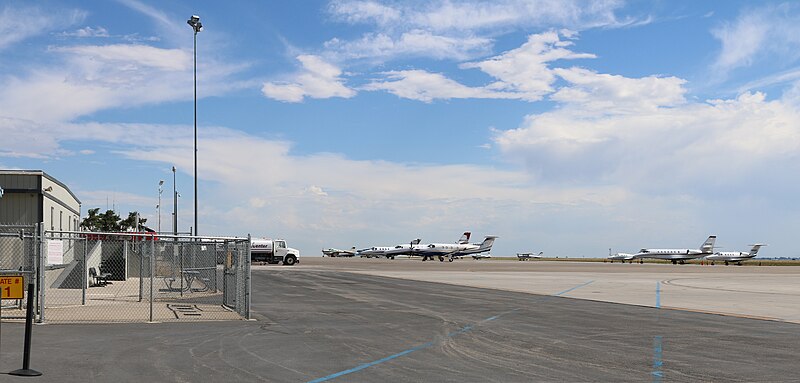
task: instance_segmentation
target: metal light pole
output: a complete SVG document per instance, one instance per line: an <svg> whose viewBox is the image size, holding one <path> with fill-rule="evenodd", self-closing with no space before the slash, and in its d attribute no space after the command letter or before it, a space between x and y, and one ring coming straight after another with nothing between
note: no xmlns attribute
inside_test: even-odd
<svg viewBox="0 0 800 383"><path fill-rule="evenodd" d="M194 218L195 222L194 227L194 235L197 236L198 220L198 210L197 169L197 76L196 72L197 64L197 33L203 30L203 26L198 15L192 15L187 22L193 29L194 33Z"/></svg>
<svg viewBox="0 0 800 383"><path fill-rule="evenodd" d="M157 206L158 212L158 233L162 232L161 231L161 226L160 228L161 220L161 216L160 212L161 204L161 197L163 190L162 185L163 187L164 181L165 180L160 180L158 186L158 202Z"/></svg>
<svg viewBox="0 0 800 383"><path fill-rule="evenodd" d="M178 219L177 218L177 206L178 208L177 198L178 194L176 188L176 170L175 166L172 167L173 177L173 195L174 199L173 216L173 235L177 236Z"/></svg>

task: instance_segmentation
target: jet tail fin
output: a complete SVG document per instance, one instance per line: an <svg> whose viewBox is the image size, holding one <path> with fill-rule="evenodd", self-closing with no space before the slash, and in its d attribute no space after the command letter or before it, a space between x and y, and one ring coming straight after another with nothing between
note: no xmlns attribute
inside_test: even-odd
<svg viewBox="0 0 800 383"><path fill-rule="evenodd" d="M465 244L469 243L470 235L471 237L471 232L467 231L468 232L464 232L461 237L457 242L459 244Z"/></svg>
<svg viewBox="0 0 800 383"><path fill-rule="evenodd" d="M496 238L499 238L496 236L486 236L483 242L481 243L480 248L482 250L487 251L491 249Z"/></svg>
<svg viewBox="0 0 800 383"><path fill-rule="evenodd" d="M753 256L756 256L759 250L762 246L767 246L764 244L754 244L749 254Z"/></svg>
<svg viewBox="0 0 800 383"><path fill-rule="evenodd" d="M712 235L713 236L709 236L707 240L701 245L700 250L704 253L709 253L709 254L713 253L714 243L715 245L716 236Z"/></svg>

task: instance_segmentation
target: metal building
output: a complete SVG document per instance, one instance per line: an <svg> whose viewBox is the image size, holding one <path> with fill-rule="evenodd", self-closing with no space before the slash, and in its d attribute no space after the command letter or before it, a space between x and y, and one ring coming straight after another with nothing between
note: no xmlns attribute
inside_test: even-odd
<svg viewBox="0 0 800 383"><path fill-rule="evenodd" d="M0 197L0 224L32 225L43 221L45 230L77 231L80 223L81 209L81 202L66 185L41 170L0 170L0 187L2 191Z"/></svg>

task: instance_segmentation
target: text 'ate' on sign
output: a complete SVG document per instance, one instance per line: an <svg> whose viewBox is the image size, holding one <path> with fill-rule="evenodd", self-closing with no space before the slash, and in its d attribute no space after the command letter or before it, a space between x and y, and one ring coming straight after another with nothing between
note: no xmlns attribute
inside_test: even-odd
<svg viewBox="0 0 800 383"><path fill-rule="evenodd" d="M24 295L24 276L0 276L0 290L2 299L23 299Z"/></svg>

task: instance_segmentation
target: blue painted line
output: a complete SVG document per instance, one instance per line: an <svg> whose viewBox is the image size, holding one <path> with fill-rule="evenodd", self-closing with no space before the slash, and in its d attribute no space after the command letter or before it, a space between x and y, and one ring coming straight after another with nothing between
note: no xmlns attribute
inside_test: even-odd
<svg viewBox="0 0 800 383"><path fill-rule="evenodd" d="M655 306L656 308L660 308L661 307L660 300L660 281L657 281L656 288L656 302Z"/></svg>
<svg viewBox="0 0 800 383"><path fill-rule="evenodd" d="M559 296L566 293L585 286L593 282L593 280L587 282L577 286L571 288L560 292L552 295L556 296Z"/></svg>
<svg viewBox="0 0 800 383"><path fill-rule="evenodd" d="M353 368L336 373L320 378L307 382L310 383L318 383L323 382L345 375L362 370L369 367L406 355L415 351L427 348L433 345L433 342L429 342L424 344L401 352L375 361L363 364Z"/></svg>
<svg viewBox="0 0 800 383"><path fill-rule="evenodd" d="M654 383L660 383L664 375L662 369L663 363L662 356L663 352L662 345L662 336L655 336L653 343L653 370L651 373Z"/></svg>
<svg viewBox="0 0 800 383"><path fill-rule="evenodd" d="M421 350L428 348L434 345L434 342L429 342L372 362L366 363L350 369L342 371L323 377L306 382L308 383L319 383L328 381L344 375L350 374L387 361ZM472 325L467 325L459 330L452 332L447 335L448 338L453 337L470 331L475 327ZM481 323L494 320L509 313L516 311L520 309L514 309L483 320L477 323Z"/></svg>

